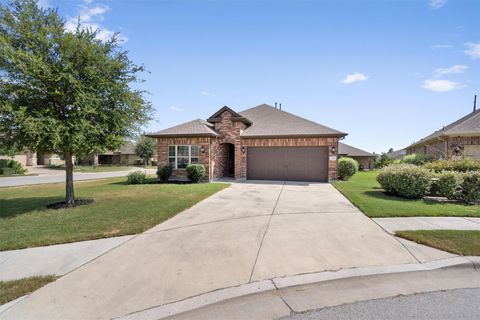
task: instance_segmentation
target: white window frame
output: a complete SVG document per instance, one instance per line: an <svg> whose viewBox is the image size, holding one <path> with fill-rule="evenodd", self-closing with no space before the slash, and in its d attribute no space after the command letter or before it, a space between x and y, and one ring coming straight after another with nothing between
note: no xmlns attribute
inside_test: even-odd
<svg viewBox="0 0 480 320"><path fill-rule="evenodd" d="M178 168L178 158L187 158L187 156L178 156L178 147L188 147L188 165L192 164L192 150L192 146L194 146L198 148L198 155L193 157L194 158L198 159L198 163L199 162L200 154L200 146L196 145L170 145L168 147L168 164L170 164L170 159L175 159L175 162L174 169L186 169L184 168ZM174 156L170 156L170 147L175 147L175 154Z"/></svg>

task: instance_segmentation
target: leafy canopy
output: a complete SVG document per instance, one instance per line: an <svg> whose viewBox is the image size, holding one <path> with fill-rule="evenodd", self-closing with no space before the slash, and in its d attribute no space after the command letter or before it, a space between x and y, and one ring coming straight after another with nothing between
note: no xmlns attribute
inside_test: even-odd
<svg viewBox="0 0 480 320"><path fill-rule="evenodd" d="M130 61L125 51L121 50L116 36L105 42L96 39L97 31L79 27L72 33L65 31L65 22L58 14L56 10L39 8L34 0L16 0L7 5L0 5L0 135L4 146L18 146L60 154L67 154L79 156L120 147L127 137L132 137L142 124L149 120L152 109L151 104L144 99L145 92L131 87L136 83L141 82L137 75L145 70Z"/></svg>
<svg viewBox="0 0 480 320"><path fill-rule="evenodd" d="M141 136L138 141L135 147L135 151L138 156L143 159L146 164L148 164L149 158L150 160L153 156L155 152L156 145L154 139L145 136Z"/></svg>

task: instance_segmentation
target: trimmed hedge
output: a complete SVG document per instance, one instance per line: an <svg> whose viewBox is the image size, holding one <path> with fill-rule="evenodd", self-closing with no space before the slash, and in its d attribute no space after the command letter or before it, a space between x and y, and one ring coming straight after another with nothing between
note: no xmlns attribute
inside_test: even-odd
<svg viewBox="0 0 480 320"><path fill-rule="evenodd" d="M438 180L436 182L437 190L439 195L447 198L452 200L459 198L459 193L461 190L460 186L463 180L463 175L460 173L452 171L444 171L437 175Z"/></svg>
<svg viewBox="0 0 480 320"><path fill-rule="evenodd" d="M480 172L476 171L472 171L463 174L463 180L460 185L459 198L467 203L471 203L480 202Z"/></svg>
<svg viewBox="0 0 480 320"><path fill-rule="evenodd" d="M205 173L205 168L203 165L199 164L191 164L187 166L186 170L187 174L187 178L193 183L197 183L204 177Z"/></svg>
<svg viewBox="0 0 480 320"><path fill-rule="evenodd" d="M140 171L136 171L129 173L127 176L127 183L130 184L144 184L146 181L146 175L144 172Z"/></svg>
<svg viewBox="0 0 480 320"><path fill-rule="evenodd" d="M23 174L27 171L20 162L17 161L12 159L0 159L0 174L8 175L15 174Z"/></svg>
<svg viewBox="0 0 480 320"><path fill-rule="evenodd" d="M377 177L377 180L386 192L395 195L407 198L421 198L429 193L432 183L433 173L425 168L410 164L394 164L396 165L391 165L382 169Z"/></svg>
<svg viewBox="0 0 480 320"><path fill-rule="evenodd" d="M424 164L423 166L428 169L432 170L436 172L449 171L465 172L470 171L480 171L480 160L466 159L461 160L439 160Z"/></svg>
<svg viewBox="0 0 480 320"><path fill-rule="evenodd" d="M338 164L338 176L340 180L347 180L351 178L354 174L358 172L359 168L359 164L355 159L347 157L343 157L339 159Z"/></svg>
<svg viewBox="0 0 480 320"><path fill-rule="evenodd" d="M163 182L168 182L173 171L173 167L170 165L166 165L159 167L157 171L157 175L160 181Z"/></svg>
<svg viewBox="0 0 480 320"><path fill-rule="evenodd" d="M423 165L423 164L431 162L435 160L435 157L431 155L413 154L409 154L411 155L407 155L402 158L401 163L411 164L416 165Z"/></svg>

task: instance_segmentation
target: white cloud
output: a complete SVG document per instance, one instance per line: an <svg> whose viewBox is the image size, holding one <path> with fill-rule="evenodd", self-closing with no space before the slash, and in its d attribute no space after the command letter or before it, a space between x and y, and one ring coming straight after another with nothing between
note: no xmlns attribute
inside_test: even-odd
<svg viewBox="0 0 480 320"><path fill-rule="evenodd" d="M182 108L180 108L172 106L168 108L171 109L169 110L176 112L181 112L185 110Z"/></svg>
<svg viewBox="0 0 480 320"><path fill-rule="evenodd" d="M480 43L476 43L468 42L470 43L465 43L466 48L468 48L463 52L467 55L475 59L478 58L480 58Z"/></svg>
<svg viewBox="0 0 480 320"><path fill-rule="evenodd" d="M208 92L207 91L203 91L202 93L201 91L201 95L205 96L209 96L214 97L215 95L214 93Z"/></svg>
<svg viewBox="0 0 480 320"><path fill-rule="evenodd" d="M433 45L432 48L435 49L444 49L453 48L453 45L447 44L436 44L438 45Z"/></svg>
<svg viewBox="0 0 480 320"><path fill-rule="evenodd" d="M348 74L341 82L345 84L350 84L355 82L366 81L369 77L361 73L354 73L352 74Z"/></svg>
<svg viewBox="0 0 480 320"><path fill-rule="evenodd" d="M460 84L460 83L448 80L430 79L428 79L424 81L423 88L436 92L446 92L464 87L464 85Z"/></svg>
<svg viewBox="0 0 480 320"><path fill-rule="evenodd" d="M455 65L449 68L437 68L435 71L435 75L436 77L440 77L447 74L456 74L463 73L468 67L464 65Z"/></svg>
<svg viewBox="0 0 480 320"><path fill-rule="evenodd" d="M430 0L429 2L429 6L433 9L438 9L446 5L447 4L447 0Z"/></svg>
<svg viewBox="0 0 480 320"><path fill-rule="evenodd" d="M67 31L71 32L75 31L79 22L80 22L81 28L89 29L98 31L97 39L104 41L109 40L115 33L115 32L104 27L99 23L104 20L104 14L108 12L110 9L108 6L100 4L92 5L93 0L83 0L86 6L82 5L81 6L77 17L72 17L67 19L65 27ZM117 35L120 41L126 42L127 38L121 35Z"/></svg>

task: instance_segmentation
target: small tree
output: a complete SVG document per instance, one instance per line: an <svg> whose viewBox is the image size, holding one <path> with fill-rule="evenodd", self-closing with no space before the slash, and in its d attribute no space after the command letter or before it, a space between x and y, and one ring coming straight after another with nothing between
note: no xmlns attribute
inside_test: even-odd
<svg viewBox="0 0 480 320"><path fill-rule="evenodd" d="M153 156L155 152L156 145L154 139L145 136L141 136L137 142L135 147L135 151L138 156L143 159L145 166L147 166L148 165L150 160Z"/></svg>
<svg viewBox="0 0 480 320"><path fill-rule="evenodd" d="M74 204L73 171L73 157L81 157L93 152L116 149L121 146L126 137L131 137L150 116L152 107L144 98L144 92L130 87L133 83L139 82L138 75L144 68L136 65L129 59L126 52L119 49L119 43L116 36L105 42L97 39L97 31L79 27L72 33L65 30L65 22L54 9L40 9L35 0L14 0L9 4L0 6L0 136L5 138L2 144L9 146L19 145L23 148L38 150L59 154L65 159L66 171L66 205L70 206Z"/></svg>

